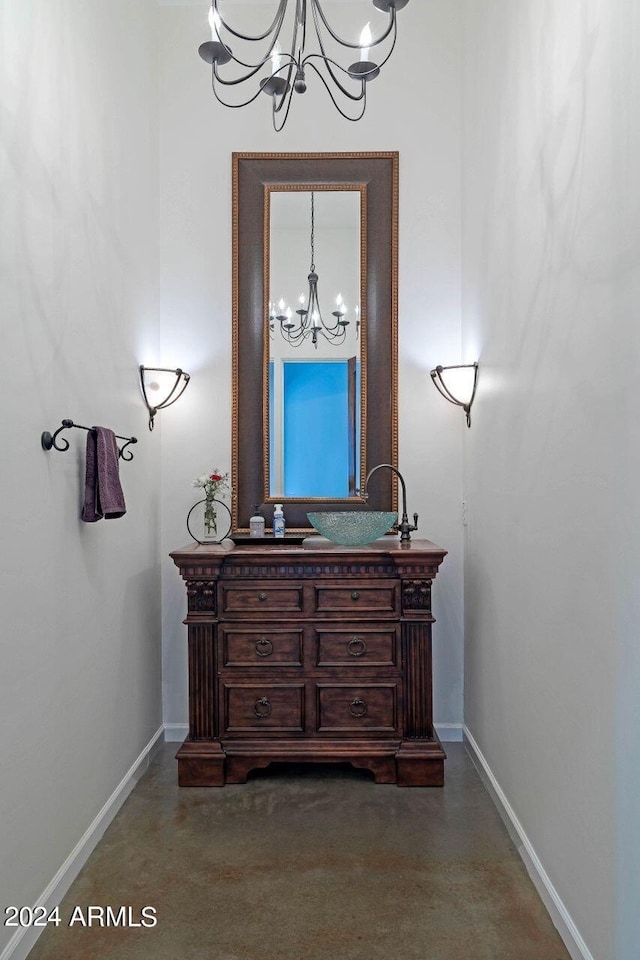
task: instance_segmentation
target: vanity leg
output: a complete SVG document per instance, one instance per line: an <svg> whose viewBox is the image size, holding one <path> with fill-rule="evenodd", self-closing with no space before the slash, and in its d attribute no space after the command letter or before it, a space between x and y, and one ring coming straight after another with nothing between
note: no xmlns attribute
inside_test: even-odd
<svg viewBox="0 0 640 960"><path fill-rule="evenodd" d="M211 741L194 741L187 739L176 755L178 762L178 778L180 786L208 787L225 785L225 755L219 742Z"/></svg>
<svg viewBox="0 0 640 960"><path fill-rule="evenodd" d="M437 737L432 740L403 742L396 756L397 786L444 787L444 762L446 755Z"/></svg>
<svg viewBox="0 0 640 960"><path fill-rule="evenodd" d="M404 728L405 736L396 755L397 782L399 786L444 786L444 762L446 754L434 730L432 719L432 650L431 625L433 618L425 611L429 619L403 620L401 631L405 669L405 717Z"/></svg>

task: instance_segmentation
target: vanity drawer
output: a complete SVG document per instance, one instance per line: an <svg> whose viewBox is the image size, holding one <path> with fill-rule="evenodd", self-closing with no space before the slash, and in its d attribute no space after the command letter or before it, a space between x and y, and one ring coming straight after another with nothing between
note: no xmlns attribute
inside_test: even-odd
<svg viewBox="0 0 640 960"><path fill-rule="evenodd" d="M362 624L342 625L324 624L316 630L316 666L321 667L330 667L334 666L351 667L358 669L376 667L396 667L398 663L399 635L400 628L398 624L384 623L378 624Z"/></svg>
<svg viewBox="0 0 640 960"><path fill-rule="evenodd" d="M262 582L241 581L220 584L219 606L220 616L255 619L302 615L303 609L303 585L299 582L284 581L273 581Z"/></svg>
<svg viewBox="0 0 640 960"><path fill-rule="evenodd" d="M317 684L317 716L318 732L335 734L340 733L394 733L398 731L398 708L397 683L383 683L350 685L338 684Z"/></svg>
<svg viewBox="0 0 640 960"><path fill-rule="evenodd" d="M241 684L226 683L222 684L223 718L223 730L228 733L239 732L249 732L253 733L267 730L271 733L278 732L304 732L305 684L275 684L267 683Z"/></svg>
<svg viewBox="0 0 640 960"><path fill-rule="evenodd" d="M396 615L400 614L398 582L391 580L348 581L343 580L317 583L314 588L315 602L315 612L321 614L341 614L350 617Z"/></svg>
<svg viewBox="0 0 640 960"><path fill-rule="evenodd" d="M269 625L255 628L249 625L221 623L219 629L221 644L223 666L228 668L265 667L302 667L303 635L302 626L285 630L279 629L271 629Z"/></svg>

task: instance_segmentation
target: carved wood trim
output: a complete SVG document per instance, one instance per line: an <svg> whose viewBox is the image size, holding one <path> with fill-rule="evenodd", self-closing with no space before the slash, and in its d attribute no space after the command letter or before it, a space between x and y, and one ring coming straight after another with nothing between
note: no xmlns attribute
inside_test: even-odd
<svg viewBox="0 0 640 960"><path fill-rule="evenodd" d="M216 610L216 581L188 580L187 585L188 613L195 613L207 612L215 616Z"/></svg>
<svg viewBox="0 0 640 960"><path fill-rule="evenodd" d="M316 564L305 562L280 562L274 561L267 563L225 564L224 574L225 579L262 577L267 578L294 577L298 578L355 576L393 577L397 570L393 564L340 562L327 562Z"/></svg>
<svg viewBox="0 0 640 960"><path fill-rule="evenodd" d="M433 735L431 677L432 670L431 659L431 624L404 622L401 628L405 674L405 739L430 739Z"/></svg>
<svg viewBox="0 0 640 960"><path fill-rule="evenodd" d="M415 611L431 612L431 591L432 579L415 580L402 580L402 607L403 613L410 610Z"/></svg>
<svg viewBox="0 0 640 960"><path fill-rule="evenodd" d="M211 739L217 736L216 707L216 683L217 679L215 659L215 626L207 624L189 624L188 631L189 686L189 736L191 740Z"/></svg>

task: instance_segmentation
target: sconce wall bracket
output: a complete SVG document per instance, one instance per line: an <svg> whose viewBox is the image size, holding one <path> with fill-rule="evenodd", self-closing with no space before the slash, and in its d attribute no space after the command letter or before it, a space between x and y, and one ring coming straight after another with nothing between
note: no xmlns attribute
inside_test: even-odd
<svg viewBox="0 0 640 960"><path fill-rule="evenodd" d="M153 430L154 426L154 419L157 412L173 404L182 394L188 385L190 379L190 375L179 368L174 369L166 368L147 367L141 364L139 368L140 383L143 397L149 413L149 431ZM175 377L175 381L168 391L165 397L161 401L154 403L150 402L147 391L147 385L145 382L145 375L149 372L172 373Z"/></svg>
<svg viewBox="0 0 640 960"><path fill-rule="evenodd" d="M439 365L430 371L430 375L436 388L442 396L452 404L462 407L465 413L468 428L471 424L471 417L470 412L476 393L478 377L478 362L470 364L461 364L445 366ZM443 375L445 371L467 369L473 370L473 383L471 393L468 400L461 400L457 398L446 384Z"/></svg>

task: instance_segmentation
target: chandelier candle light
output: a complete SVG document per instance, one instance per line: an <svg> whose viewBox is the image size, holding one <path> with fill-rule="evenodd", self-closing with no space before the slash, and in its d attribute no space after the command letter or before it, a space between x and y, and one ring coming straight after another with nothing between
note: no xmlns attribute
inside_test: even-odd
<svg viewBox="0 0 640 960"><path fill-rule="evenodd" d="M376 78L393 52L397 36L396 12L406 6L409 0L372 0L373 7L389 15L388 23L380 35L374 38L369 23L363 28L358 43L343 39L330 24L320 0L279 0L273 21L265 31L252 35L243 33L226 22L220 10L220 0L212 0L209 16L212 38L199 46L199 54L212 68L212 88L217 100L225 106L237 108L249 105L262 93L271 96L273 125L276 131L281 131L287 120L294 92L301 95L307 90L306 71L311 70L320 78L337 110L346 119L354 121L361 119L366 109L367 83ZM249 97L239 102L230 102L221 96L221 89L236 87L253 79L257 79L257 89L253 88ZM286 22L292 27L288 51L283 50L280 39ZM334 48L340 53L347 51L346 59L357 58L347 66L340 64L331 54ZM237 65L224 78L218 69L230 63ZM314 50L308 52L307 43L312 37L312 26L315 34ZM382 52L379 62L369 59L377 48ZM342 108L353 104L354 115ZM266 68L268 72L261 79L256 76ZM239 45L242 53L232 50Z"/></svg>

